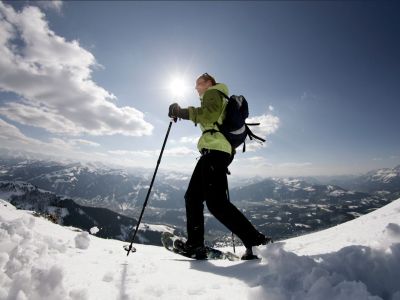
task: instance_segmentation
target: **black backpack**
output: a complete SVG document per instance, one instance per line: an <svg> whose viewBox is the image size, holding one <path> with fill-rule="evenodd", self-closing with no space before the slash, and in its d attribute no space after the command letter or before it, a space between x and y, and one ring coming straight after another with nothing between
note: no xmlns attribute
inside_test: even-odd
<svg viewBox="0 0 400 300"><path fill-rule="evenodd" d="M262 142L265 142L265 139L257 136L250 130L249 126L253 126L260 125L260 123L246 123L245 120L249 116L248 105L247 100L241 95L237 96L233 95L229 98L224 92L219 91L228 101L225 109L226 111L226 115L224 120L222 124L216 123L218 130L213 129L204 131L203 134L207 132L216 132L218 131L222 133L230 143L235 150L238 147L243 143L243 152L245 152L246 148L245 140L248 135L251 140L256 139Z"/></svg>

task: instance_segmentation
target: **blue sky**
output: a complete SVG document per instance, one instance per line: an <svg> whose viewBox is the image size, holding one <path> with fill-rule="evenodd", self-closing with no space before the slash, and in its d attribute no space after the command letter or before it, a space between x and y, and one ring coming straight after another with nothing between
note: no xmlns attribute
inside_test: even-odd
<svg viewBox="0 0 400 300"><path fill-rule="evenodd" d="M232 166L233 174L272 176L354 174L381 167L392 167L400 163L399 121L400 101L400 6L394 2L272 2L268 1L172 2L102 1L74 2L20 2L0 3L0 40L1 52L0 67L4 70L0 76L0 140L3 147L81 160L95 160L129 166L154 167L169 121L167 114L169 104L176 101L183 106L196 106L200 103L193 84L198 75L205 72L215 75L217 81L227 83L231 93L245 95L250 105L250 116L263 123L257 132L267 137L267 145L250 145L248 152L238 154ZM173 126L161 168L191 172L198 156L195 143L201 132L189 121L181 121ZM173 78L182 78L189 87L183 96L174 96L168 88Z"/></svg>

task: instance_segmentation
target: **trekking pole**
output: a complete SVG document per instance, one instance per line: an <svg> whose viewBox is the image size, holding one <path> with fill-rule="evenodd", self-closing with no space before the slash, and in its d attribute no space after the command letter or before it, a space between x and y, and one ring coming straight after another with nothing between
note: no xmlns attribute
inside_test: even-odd
<svg viewBox="0 0 400 300"><path fill-rule="evenodd" d="M233 231L232 234L232 238L233 252L236 253L235 250L234 236Z"/></svg>
<svg viewBox="0 0 400 300"><path fill-rule="evenodd" d="M232 231L231 234L232 240L233 252L236 253L235 250L234 234ZM227 182L227 194L228 200L230 203L230 196L229 192L228 181Z"/></svg>
<svg viewBox="0 0 400 300"><path fill-rule="evenodd" d="M136 252L136 248L132 246L135 238L145 210L151 191L161 160L164 150L170 131L172 124L173 121L176 122L177 118L174 118L174 119L170 121L168 128L162 147L153 176L144 202L141 213L139 218L132 238L129 246L124 246L124 248L127 252L127 256L128 256L130 252Z"/></svg>

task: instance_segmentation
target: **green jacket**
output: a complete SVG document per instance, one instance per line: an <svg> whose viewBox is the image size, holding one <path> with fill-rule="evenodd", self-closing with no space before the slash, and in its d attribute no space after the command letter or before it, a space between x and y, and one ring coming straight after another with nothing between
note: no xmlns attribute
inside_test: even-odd
<svg viewBox="0 0 400 300"><path fill-rule="evenodd" d="M202 131L213 129L219 130L215 123L217 122L221 124L225 117L225 109L227 101L218 90L228 95L230 94L226 85L222 83L217 83L216 85L209 88L200 99L201 103L201 107L188 107L189 113L189 119L193 121L196 125L199 124ZM197 145L200 152L203 149L218 150L232 154L232 147L231 145L221 132L208 132L201 135Z"/></svg>

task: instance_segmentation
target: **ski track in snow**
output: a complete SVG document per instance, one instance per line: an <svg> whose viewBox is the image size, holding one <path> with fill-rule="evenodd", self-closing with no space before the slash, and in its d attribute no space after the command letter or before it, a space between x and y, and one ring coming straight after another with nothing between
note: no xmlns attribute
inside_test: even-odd
<svg viewBox="0 0 400 300"><path fill-rule="evenodd" d="M323 231L256 248L256 253L263 258L257 261L238 262L222 261L194 261L172 253L161 247L134 244L138 251L127 256L120 241L101 239L80 230L56 225L45 219L32 216L31 212L16 209L10 204L0 199L0 299L122 299L269 299L273 300L300 299L347 299L352 300L379 299L400 300L400 199L380 209L354 220ZM245 249L238 247L239 254Z"/></svg>

